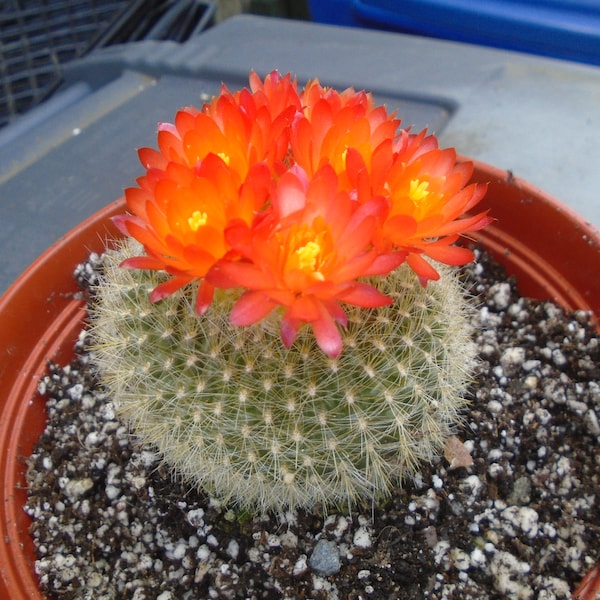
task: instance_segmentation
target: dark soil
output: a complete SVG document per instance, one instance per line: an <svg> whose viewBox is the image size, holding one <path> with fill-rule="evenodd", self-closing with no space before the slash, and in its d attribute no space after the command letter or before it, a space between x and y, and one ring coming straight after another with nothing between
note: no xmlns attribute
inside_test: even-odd
<svg viewBox="0 0 600 600"><path fill-rule="evenodd" d="M466 284L480 306L475 316L481 361L460 438L472 454L473 466L453 468L445 458L426 466L382 507L358 507L352 515L297 511L282 515L242 515L171 479L151 451L139 448L134 439L115 418L111 403L92 375L82 333L74 363L66 367L54 365L39 389L48 399L49 423L28 463L29 499L26 511L35 519L31 529L38 555L36 566L43 591L51 597L63 599L257 599L261 598L320 599L566 599L588 569L600 558L600 343L586 313L566 314L554 305L520 298L513 283L483 255L465 271ZM80 274L91 275L89 264Z"/></svg>

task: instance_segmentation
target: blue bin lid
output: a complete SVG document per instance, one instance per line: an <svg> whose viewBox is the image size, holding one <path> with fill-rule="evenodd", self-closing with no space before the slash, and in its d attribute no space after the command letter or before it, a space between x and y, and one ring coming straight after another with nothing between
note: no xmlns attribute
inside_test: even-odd
<svg viewBox="0 0 600 600"><path fill-rule="evenodd" d="M339 23L416 33L429 36L520 51L593 64L600 64L600 3L595 0L488 0L481 2L464 0L345 0L312 0L314 18L332 23L339 19ZM329 4L332 10L326 11Z"/></svg>

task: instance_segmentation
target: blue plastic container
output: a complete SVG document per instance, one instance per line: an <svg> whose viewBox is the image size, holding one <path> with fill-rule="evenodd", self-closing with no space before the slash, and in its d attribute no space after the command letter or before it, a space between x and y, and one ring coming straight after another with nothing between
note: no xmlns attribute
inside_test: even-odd
<svg viewBox="0 0 600 600"><path fill-rule="evenodd" d="M600 65L600 3L596 0L490 0L475 2L471 0L310 0L311 17L317 22L400 31L440 38L521 51L541 55Z"/></svg>

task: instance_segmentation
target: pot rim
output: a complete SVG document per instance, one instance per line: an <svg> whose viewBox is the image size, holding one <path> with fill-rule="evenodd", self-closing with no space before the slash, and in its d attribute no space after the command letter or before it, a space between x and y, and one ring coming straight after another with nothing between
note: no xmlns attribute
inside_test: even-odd
<svg viewBox="0 0 600 600"><path fill-rule="evenodd" d="M125 210L124 198L120 198L91 216L56 242L23 272L0 299L0 470L0 596L17 600L42 598L34 571L33 541L28 531L30 521L22 508L26 500L25 462L45 425L45 402L36 392L49 360L68 361L85 315L83 302L72 274L75 265L85 260L90 252L102 252L107 240L121 236L110 219ZM568 309L585 308L600 316L600 279L596 276L600 261L600 231L567 205L509 172L478 161L472 161L474 165L473 181L489 182L489 192L476 209L487 208L497 220L474 237L518 278L523 294L554 300ZM35 319L25 322L22 316L37 315ZM531 242L541 235L543 240L532 247ZM510 217L517 208L521 218Z"/></svg>

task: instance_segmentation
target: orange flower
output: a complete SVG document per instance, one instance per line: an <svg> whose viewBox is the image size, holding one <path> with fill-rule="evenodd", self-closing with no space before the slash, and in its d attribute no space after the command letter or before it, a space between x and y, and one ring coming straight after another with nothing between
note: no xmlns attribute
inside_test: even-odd
<svg viewBox="0 0 600 600"><path fill-rule="evenodd" d="M469 217L463 216L480 201L486 190L486 185L467 184L472 174L472 162L457 163L454 149L439 150L435 137L401 131L394 140L380 144L372 154L368 165L360 153L351 148L346 153L346 177L359 202L378 194L387 198L389 210L373 239L379 251L399 250L407 255L407 261L424 283L429 279L438 279L439 275L433 266L423 258L424 254L439 262L452 265L464 265L474 257L470 250L453 245L460 236L480 229L491 221L485 211Z"/></svg>
<svg viewBox="0 0 600 600"><path fill-rule="evenodd" d="M252 92L252 96L257 106L264 106L268 108L272 121L275 121L279 116L289 112L291 107L296 111L302 110L302 102L297 90L297 81L291 79L291 74L281 77L277 71L273 71L265 77L264 83L254 71L251 71L249 78L250 88ZM242 95L247 92L243 90L238 94Z"/></svg>
<svg viewBox="0 0 600 600"><path fill-rule="evenodd" d="M159 128L158 141L161 153L169 161L181 162L191 168L199 164L211 153L221 157L243 180L253 164L264 161L271 169L285 158L288 147L288 131L292 120L298 109L299 100L284 107L282 98L272 89L270 98L260 87L254 94L245 89L233 95L223 86L221 93L199 111L193 108L187 108L178 112L174 124L161 124ZM285 100L290 102L292 84L285 78L278 89Z"/></svg>
<svg viewBox="0 0 600 600"><path fill-rule="evenodd" d="M351 87L341 93L331 89L322 87L317 79L308 84L300 96L304 107L303 114L294 121L290 142L293 158L310 176L325 164L331 164L336 172L341 177L340 184L343 189L351 189L350 183L345 180L347 154L350 148L359 153L365 164L369 164L372 155L381 144L392 141L400 124L399 120L389 116L384 106L374 107L372 96L363 91L355 92Z"/></svg>
<svg viewBox="0 0 600 600"><path fill-rule="evenodd" d="M264 204L269 184L269 172L264 164L255 165L249 173L245 181L241 182L238 174L216 155L211 154L194 170L175 162L168 163L164 169L150 168L147 175L138 180L139 188L126 189L127 204L133 215L121 215L115 220L121 230L135 238L144 246L146 256L128 259L122 267L164 270L174 276L153 290L150 301L158 301L193 280L204 278L213 265L231 250L225 239L225 229L231 223L240 220L250 223L259 207ZM198 294L196 306L199 313L203 313L211 302L213 287L204 280ZM162 162L152 153L141 152L145 158L154 159L153 165Z"/></svg>
<svg viewBox="0 0 600 600"><path fill-rule="evenodd" d="M370 246L377 221L386 209L382 198L377 198L358 206L346 191L338 191L337 177L332 167L327 164L310 180L300 168L292 168L281 177L274 190L272 210L259 225L250 230L243 227L230 233L232 245L247 259L242 261L223 261L216 270L234 286L241 286L247 289L232 310L231 321L238 325L250 325L264 318L277 306L285 307L281 325L282 340L287 347L292 344L301 325L307 322L311 325L318 344L329 356L335 357L341 352L342 340L337 324L346 325L346 317L340 302L371 308L388 304L392 301L369 285L357 281L358 277L387 273L397 267L401 261L397 256L378 256Z"/></svg>
<svg viewBox="0 0 600 600"><path fill-rule="evenodd" d="M480 229L492 221L485 211L471 216L463 216L479 202L486 192L487 186L483 184L467 184L472 174L473 166L471 162L457 163L454 149L430 149L421 154L409 146L410 157L401 151L395 156L386 176L386 194L390 202L390 210L375 239L376 246L388 250L390 245L408 253L407 261L422 280L438 279L439 275L433 266L423 258L423 254L439 262L456 266L465 264L473 259L473 253L465 248L453 245L460 236Z"/></svg>

